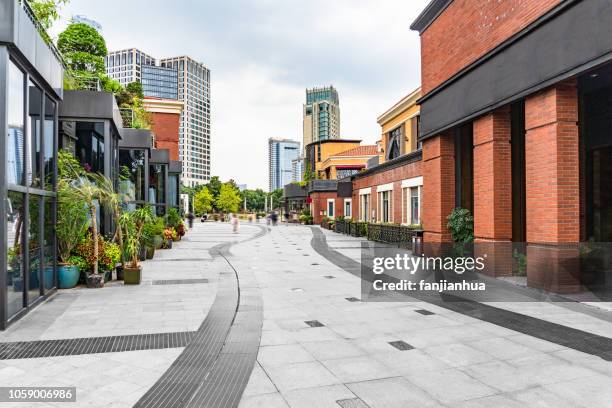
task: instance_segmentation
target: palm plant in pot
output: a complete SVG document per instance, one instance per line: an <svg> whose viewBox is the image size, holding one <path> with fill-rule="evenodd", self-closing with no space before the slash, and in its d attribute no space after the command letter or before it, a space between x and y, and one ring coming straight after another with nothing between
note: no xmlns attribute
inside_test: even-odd
<svg viewBox="0 0 612 408"><path fill-rule="evenodd" d="M93 249L91 260L92 272L86 276L87 287L99 288L104 286L104 277L99 273L98 262L99 258L98 243L97 205L102 195L99 187L88 177L80 177L72 182L70 186L76 199L84 203L89 212L91 228L91 241Z"/></svg>
<svg viewBox="0 0 612 408"><path fill-rule="evenodd" d="M58 272L59 288L63 289L75 287L78 282L80 273L80 266L74 257L70 256L72 252L85 236L89 225L89 221L87 217L87 208L84 202L76 197L67 180L60 180L58 184L58 201L56 231L59 262L58 267Z"/></svg>
<svg viewBox="0 0 612 408"><path fill-rule="evenodd" d="M124 284L140 284L141 280L141 275L142 269L139 263L140 259L139 255L142 241L142 236L145 225L153 220L153 215L151 206L147 205L128 213L123 213L120 217L120 224L123 231L124 245L123 252L127 261L124 270Z"/></svg>

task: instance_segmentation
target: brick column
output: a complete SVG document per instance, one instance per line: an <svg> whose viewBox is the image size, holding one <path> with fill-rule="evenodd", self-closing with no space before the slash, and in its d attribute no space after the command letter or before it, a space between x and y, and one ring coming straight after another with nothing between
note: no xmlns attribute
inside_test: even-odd
<svg viewBox="0 0 612 408"><path fill-rule="evenodd" d="M474 228L477 256L487 255L487 273L493 276L510 275L512 271L512 183L511 160L511 123L510 110L507 106L476 119L473 123L474 157Z"/></svg>
<svg viewBox="0 0 612 408"><path fill-rule="evenodd" d="M577 243L580 237L580 210L579 148L578 113L578 95L575 81L571 80L561 83L528 97L525 104L526 144L526 181L527 240L529 244L527 251L528 285L561 292L570 292L578 289L577 275L579 271L578 250L576 245L563 247L558 244ZM544 243L553 245L537 245Z"/></svg>
<svg viewBox="0 0 612 408"><path fill-rule="evenodd" d="M451 236L446 226L447 222L446 218L454 208L455 200L454 141L451 132L447 132L423 141L423 190L422 219L424 231L424 243L451 242Z"/></svg>

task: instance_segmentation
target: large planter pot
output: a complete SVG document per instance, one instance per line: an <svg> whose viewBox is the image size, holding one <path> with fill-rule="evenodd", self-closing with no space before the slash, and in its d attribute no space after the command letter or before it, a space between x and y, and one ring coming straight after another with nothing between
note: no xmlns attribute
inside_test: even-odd
<svg viewBox="0 0 612 408"><path fill-rule="evenodd" d="M67 289L72 288L76 286L79 280L80 270L79 266L73 265L58 265L58 285L60 289Z"/></svg>
<svg viewBox="0 0 612 408"><path fill-rule="evenodd" d="M146 259L153 259L155 252L155 248L153 247L147 247L146 250Z"/></svg>
<svg viewBox="0 0 612 408"><path fill-rule="evenodd" d="M55 286L54 277L54 267L52 266L46 266L43 270L44 281L45 289L49 289L54 287Z"/></svg>
<svg viewBox="0 0 612 408"><path fill-rule="evenodd" d="M124 273L123 266L120 265L116 267L116 272L117 280L124 280Z"/></svg>
<svg viewBox="0 0 612 408"><path fill-rule="evenodd" d="M141 282L141 276L142 268L143 267L139 266L135 268L127 267L124 270L124 284L140 284Z"/></svg>
<svg viewBox="0 0 612 408"><path fill-rule="evenodd" d="M166 248L168 249L172 249L173 244L173 240L170 239L166 241Z"/></svg>
<svg viewBox="0 0 612 408"><path fill-rule="evenodd" d="M154 238L154 249L161 249L164 241L162 236L158 235L157 234Z"/></svg>
<svg viewBox="0 0 612 408"><path fill-rule="evenodd" d="M144 246L140 248L139 253L139 260L141 261L145 261L146 259L146 249Z"/></svg>
<svg viewBox="0 0 612 408"><path fill-rule="evenodd" d="M112 279L112 271L104 271L103 273L104 277L104 281L105 283L111 281Z"/></svg>
<svg viewBox="0 0 612 408"><path fill-rule="evenodd" d="M100 288L104 287L104 275L102 274L93 274L91 273L86 276L86 283L88 288Z"/></svg>

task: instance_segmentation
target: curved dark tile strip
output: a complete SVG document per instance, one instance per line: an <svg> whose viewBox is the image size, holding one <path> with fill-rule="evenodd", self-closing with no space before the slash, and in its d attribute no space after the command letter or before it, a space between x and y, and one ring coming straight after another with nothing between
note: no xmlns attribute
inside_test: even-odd
<svg viewBox="0 0 612 408"><path fill-rule="evenodd" d="M262 299L251 272L240 272L233 268L229 260L230 255L229 250L233 244L245 242L259 238L268 232L264 227L258 226L261 231L254 236L245 240L219 244L210 250L211 256L224 258L233 272L220 272L217 294L208 314L188 345L162 376L141 398L133 407L137 408L228 407L237 407L256 360L263 320Z"/></svg>
<svg viewBox="0 0 612 408"><path fill-rule="evenodd" d="M586 353L598 356L605 360L612 361L612 339L540 319L470 300L457 300L454 296L445 294L441 297L416 292L411 293L410 297L468 316L534 337L554 343ZM313 234L311 245L314 250L330 262L361 279L361 264L354 260L330 248L323 232L318 227L310 227ZM394 278L389 277L388 281L400 281Z"/></svg>

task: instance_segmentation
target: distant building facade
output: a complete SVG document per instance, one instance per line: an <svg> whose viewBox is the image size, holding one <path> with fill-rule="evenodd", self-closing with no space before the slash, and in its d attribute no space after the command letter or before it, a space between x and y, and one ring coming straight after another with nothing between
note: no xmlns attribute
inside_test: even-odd
<svg viewBox="0 0 612 408"><path fill-rule="evenodd" d="M338 91L332 86L327 87L308 89L306 91L306 102L303 106L303 145L304 147L313 142L340 138L340 113Z"/></svg>
<svg viewBox="0 0 612 408"><path fill-rule="evenodd" d="M80 23L85 24L93 28L97 31L101 33L102 31L102 25L96 21L87 17L88 16L80 15L74 15L71 20L74 23Z"/></svg>
<svg viewBox="0 0 612 408"><path fill-rule="evenodd" d="M297 158L292 160L291 164L292 168L292 182L301 182L303 178L304 168L304 159L302 156L298 156Z"/></svg>
<svg viewBox="0 0 612 408"><path fill-rule="evenodd" d="M182 163L182 180L185 185L192 186L207 183L210 178L210 70L201 63L185 56L157 60L153 57L137 49L132 48L124 50L110 52L105 59L107 76L118 81L124 86L132 82L141 82L146 100L155 98L169 101L176 100L182 104L178 127L178 158ZM159 137L155 122L167 130L168 120L174 122L175 118L162 114L167 112L151 111L163 115L153 115L154 131ZM163 103L162 110L166 110L171 103ZM152 102L146 103L150 106L156 105Z"/></svg>
<svg viewBox="0 0 612 408"><path fill-rule="evenodd" d="M300 149L300 142L287 139L281 139L269 138L269 191L271 192L282 187L287 184L293 182L293 169L292 162L299 157Z"/></svg>

